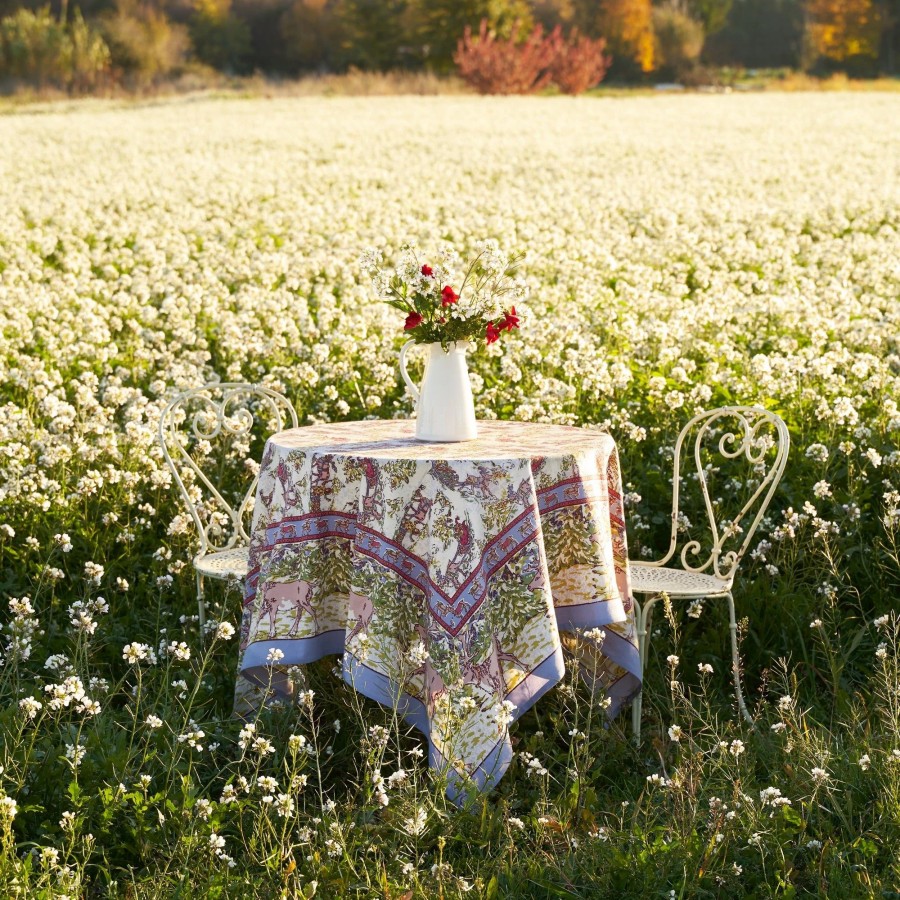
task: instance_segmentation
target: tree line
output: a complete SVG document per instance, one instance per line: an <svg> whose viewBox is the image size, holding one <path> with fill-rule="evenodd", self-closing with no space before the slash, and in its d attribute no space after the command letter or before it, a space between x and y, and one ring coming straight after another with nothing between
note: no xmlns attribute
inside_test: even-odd
<svg viewBox="0 0 900 900"><path fill-rule="evenodd" d="M900 0L78 0L23 0L0 0L0 84L52 85L84 92L113 81L142 86L192 70L211 69L233 74L262 73L279 77L350 70L456 72L464 36L470 30L469 56L477 55L478 40L495 40L495 55L504 47L526 48L541 34L556 33L558 46L585 47L584 41L601 41L607 56L578 64L621 82L703 79L709 69L789 67L819 74L840 71L863 77L896 73L900 45Z"/></svg>

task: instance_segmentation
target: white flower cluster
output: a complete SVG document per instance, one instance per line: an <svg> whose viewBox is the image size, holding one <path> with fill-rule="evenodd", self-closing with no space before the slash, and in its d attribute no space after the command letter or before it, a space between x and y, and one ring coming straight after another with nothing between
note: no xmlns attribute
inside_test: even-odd
<svg viewBox="0 0 900 900"><path fill-rule="evenodd" d="M72 675L67 677L60 683L44 685L44 690L48 695L47 707L55 712L72 707L76 712L91 716L98 715L101 710L100 704L96 701L87 696L83 682L79 677ZM31 707L38 701L32 701Z"/></svg>
<svg viewBox="0 0 900 900"><path fill-rule="evenodd" d="M459 298L440 307L449 319L480 319L486 322L499 318L512 303L521 319L525 314L523 304L528 294L528 286L522 278L512 275L521 259L511 259L494 238L475 242L470 259L464 260L453 246L446 244L439 246L432 256L419 249L415 242L407 242L402 248L396 267L392 270L382 269L383 254L377 249L365 249L359 259L359 267L372 279L376 294L387 298L392 286L404 285L409 294L420 294L440 306L442 291L448 284Z"/></svg>
<svg viewBox="0 0 900 900"><path fill-rule="evenodd" d="M499 731L504 732L514 720L514 713L517 707L508 700L498 701L493 705L492 712L494 721Z"/></svg>
<svg viewBox="0 0 900 900"><path fill-rule="evenodd" d="M791 800L783 795L779 788L771 786L760 791L760 800L763 806L767 806L775 808L791 805Z"/></svg>
<svg viewBox="0 0 900 900"><path fill-rule="evenodd" d="M205 732L197 726L197 725L192 719L187 730L177 735L177 741L188 746L190 748L199 752L203 752L204 748L202 741L205 737Z"/></svg>
<svg viewBox="0 0 900 900"><path fill-rule="evenodd" d="M236 864L235 860L225 852L226 843L224 838L216 832L212 832L209 837L208 841L210 849L217 858L229 868L234 868Z"/></svg>
<svg viewBox="0 0 900 900"><path fill-rule="evenodd" d="M122 657L127 662L133 665L137 665L142 662L146 662L153 665L157 664L157 658L156 654L150 646L146 644L138 642L132 642L123 647Z"/></svg>
<svg viewBox="0 0 900 900"><path fill-rule="evenodd" d="M40 633L40 625L29 597L17 598L13 597L8 600L8 606L11 616L5 627L7 637L4 648L7 660L11 662L18 660L26 661L30 658L33 647L33 639ZM4 661L3 654L0 654L0 664Z"/></svg>
<svg viewBox="0 0 900 900"><path fill-rule="evenodd" d="M549 774L547 768L541 763L539 759L529 753L523 751L519 755L526 767L526 773L532 777L543 777Z"/></svg>

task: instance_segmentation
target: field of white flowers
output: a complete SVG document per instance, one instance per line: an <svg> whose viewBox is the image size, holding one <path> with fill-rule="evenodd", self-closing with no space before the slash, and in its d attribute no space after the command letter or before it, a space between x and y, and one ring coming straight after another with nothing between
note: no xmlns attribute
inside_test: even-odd
<svg viewBox="0 0 900 900"><path fill-rule="evenodd" d="M896 896L900 888L900 690L897 606L900 572L900 106L891 94L638 97L634 98L197 100L118 108L93 103L0 116L0 780L0 893L7 897L479 897ZM333 658L309 668L312 691L298 708L267 710L252 729L231 718L239 592L219 591L212 633L202 640L196 623L188 528L154 440L159 413L172 394L212 379L261 381L286 392L306 423L409 414L395 365L402 336L396 311L375 301L356 260L371 245L393 254L410 238L426 251L447 240L464 253L485 236L528 253L529 315L521 330L470 359L479 416L607 426L618 440L627 484L631 554L652 554L666 525L668 446L695 410L734 403L764 404L785 418L794 441L785 477L735 591L753 731L736 718L728 677L728 630L720 608L676 608L659 623L646 680L644 744L635 749L621 724L598 728L594 700L573 680L550 693L512 729L519 759L494 793L458 814L425 770L417 738L333 677ZM220 477L236 483L260 444L236 450Z"/></svg>

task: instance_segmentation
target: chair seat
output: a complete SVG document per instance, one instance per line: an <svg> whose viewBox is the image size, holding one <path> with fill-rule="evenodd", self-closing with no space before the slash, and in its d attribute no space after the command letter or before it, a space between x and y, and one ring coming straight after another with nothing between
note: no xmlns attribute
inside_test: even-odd
<svg viewBox="0 0 900 900"><path fill-rule="evenodd" d="M219 579L242 578L246 576L248 569L249 547L236 547L231 549L196 557L192 562L201 575Z"/></svg>
<svg viewBox="0 0 900 900"><path fill-rule="evenodd" d="M709 574L691 572L681 569L656 566L630 560L629 565L632 589L635 593L650 594L665 592L671 596L699 598L728 593L732 582Z"/></svg>

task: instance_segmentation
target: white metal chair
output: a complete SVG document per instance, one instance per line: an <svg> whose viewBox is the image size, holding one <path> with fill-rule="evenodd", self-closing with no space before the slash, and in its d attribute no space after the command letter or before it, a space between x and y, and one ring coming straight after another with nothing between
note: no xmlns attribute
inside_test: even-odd
<svg viewBox="0 0 900 900"><path fill-rule="evenodd" d="M635 601L635 613L642 672L646 664L653 607L663 593L674 599L726 599L729 609L733 674L736 700L741 713L748 722L753 723L744 701L741 685L735 609L732 588L737 568L771 500L785 469L790 442L787 426L777 415L762 408L741 406L714 409L697 415L683 427L674 449L673 500L669 551L656 562L633 561L629 563L633 593L647 596L644 604ZM696 479L702 498L712 543L706 557L703 542L681 534L685 524L679 505L682 492L682 451L694 431L692 477ZM718 473L717 465L737 468L738 463L749 478L733 506L741 508L725 523L717 522L717 501L710 496L710 479ZM635 739L640 742L642 697L640 693L633 702L632 714ZM681 544L680 567L667 567Z"/></svg>
<svg viewBox="0 0 900 900"><path fill-rule="evenodd" d="M200 627L205 626L204 578L209 577L221 580L244 578L247 574L249 537L246 525L252 510L258 478L257 473L248 488L230 503L204 472L191 451L203 458L204 452L196 453L199 443L220 439L249 444L255 419L263 420L270 434L298 424L298 417L291 402L273 389L246 383L211 383L178 395L163 410L159 422L158 435L163 455L197 530L201 547L192 560L196 577Z"/></svg>

